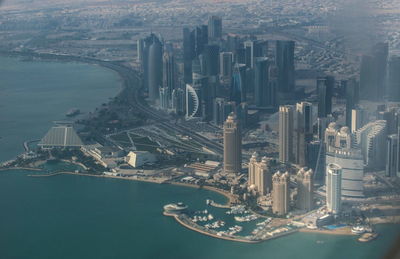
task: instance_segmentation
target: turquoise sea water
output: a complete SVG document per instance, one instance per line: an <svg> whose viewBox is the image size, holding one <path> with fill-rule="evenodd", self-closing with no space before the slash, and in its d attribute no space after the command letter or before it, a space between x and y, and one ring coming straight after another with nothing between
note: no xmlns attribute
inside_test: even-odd
<svg viewBox="0 0 400 259"><path fill-rule="evenodd" d="M369 243L358 243L354 237L298 233L259 244L245 244L216 239L186 229L172 219L161 214L163 205L171 202L184 201L194 210L206 209L205 199L210 198L223 203L225 198L209 191L176 186L155 184L120 180L68 175L44 178L35 178L26 176L35 172L21 171L0 171L0 258L212 258L380 258L400 232L400 225L381 225L376 228L380 234L377 240ZM69 108L76 107L89 111L114 94L119 86L119 81L115 74L99 67L72 63L20 62L16 59L0 59L0 133L3 137L0 141L0 160L10 158L22 151L20 145L26 139L39 138L45 133L53 120L59 120ZM9 63L15 70L25 74L24 78L12 78L4 67ZM58 76L45 87L41 87L43 78L53 69ZM47 170L66 166L63 164L48 165ZM79 101L71 95L79 90ZM75 84L65 82L71 81L71 72L74 76ZM93 96L94 92L104 92L102 96ZM80 84L79 78L85 78L85 84ZM17 125L22 125L24 129L16 130ZM66 98L75 102L71 105ZM35 76L41 71L42 77ZM2 93L8 93L6 99ZM6 89L3 82L8 82ZM42 96L48 97L37 101ZM34 120L31 114L36 114ZM43 124L38 126L38 120ZM51 103L46 102L50 97ZM103 84L107 79L109 83Z"/></svg>

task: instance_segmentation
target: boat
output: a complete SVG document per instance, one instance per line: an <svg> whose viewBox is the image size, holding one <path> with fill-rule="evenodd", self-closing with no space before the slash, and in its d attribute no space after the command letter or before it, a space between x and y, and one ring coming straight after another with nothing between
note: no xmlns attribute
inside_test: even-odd
<svg viewBox="0 0 400 259"><path fill-rule="evenodd" d="M360 239L359 237L358 240L360 242L368 242L373 240L377 238L378 234L379 233L363 233L365 234L361 235Z"/></svg>
<svg viewBox="0 0 400 259"><path fill-rule="evenodd" d="M207 217L209 221L210 220L214 219L213 215L211 214L210 213Z"/></svg>
<svg viewBox="0 0 400 259"><path fill-rule="evenodd" d="M80 114L80 110L76 108L73 108L69 110L66 114L67 117L72 117L77 115Z"/></svg>

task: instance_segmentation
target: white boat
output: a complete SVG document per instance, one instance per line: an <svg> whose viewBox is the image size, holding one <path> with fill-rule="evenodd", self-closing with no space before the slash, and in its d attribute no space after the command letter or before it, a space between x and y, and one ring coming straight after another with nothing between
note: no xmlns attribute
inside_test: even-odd
<svg viewBox="0 0 400 259"><path fill-rule="evenodd" d="M212 214L209 214L207 218L209 219L207 220L213 220L214 218Z"/></svg>

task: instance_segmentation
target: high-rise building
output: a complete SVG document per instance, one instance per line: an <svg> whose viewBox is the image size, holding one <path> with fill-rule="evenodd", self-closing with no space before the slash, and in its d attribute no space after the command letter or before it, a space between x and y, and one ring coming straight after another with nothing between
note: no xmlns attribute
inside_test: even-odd
<svg viewBox="0 0 400 259"><path fill-rule="evenodd" d="M224 137L224 173L241 173L242 155L242 142L240 126L235 114L231 113L228 117L224 124L224 129L223 133Z"/></svg>
<svg viewBox="0 0 400 259"><path fill-rule="evenodd" d="M345 89L346 109L346 126L350 128L351 130L352 118L352 111L356 106L358 102L358 84L355 79L350 79L352 80L345 81Z"/></svg>
<svg viewBox="0 0 400 259"><path fill-rule="evenodd" d="M294 57L294 53L295 41L276 41L276 56L275 54L276 61L276 65L278 68L278 92L287 93L294 92L295 88L295 76Z"/></svg>
<svg viewBox="0 0 400 259"><path fill-rule="evenodd" d="M325 159L326 165L333 163L339 164L342 168L341 192L343 196L355 198L364 197L363 191L364 189L363 182L364 172L363 157L360 149L353 148L353 138L348 127L343 127L338 130L335 123L331 123L329 127L326 130L325 136L326 150Z"/></svg>
<svg viewBox="0 0 400 259"><path fill-rule="evenodd" d="M186 105L186 109L185 119L188 120L195 118L199 118L202 116L201 109L201 105L199 96L201 96L201 92L200 89L195 89L192 85L188 84L186 86L186 102L185 100Z"/></svg>
<svg viewBox="0 0 400 259"><path fill-rule="evenodd" d="M267 104L272 107L276 108L278 104L277 96L278 84L278 74L279 76L278 67L275 65L270 65L269 68L268 75L269 73L268 78L269 84L267 96Z"/></svg>
<svg viewBox="0 0 400 259"><path fill-rule="evenodd" d="M399 139L397 134L393 134L388 136L387 141L387 151L386 172L386 176L390 177L394 177L398 176L400 170L399 169L400 158L399 149Z"/></svg>
<svg viewBox="0 0 400 259"><path fill-rule="evenodd" d="M208 20L208 38L211 40L220 39L222 36L222 20L220 17L216 16L210 16Z"/></svg>
<svg viewBox="0 0 400 259"><path fill-rule="evenodd" d="M318 117L323 118L323 117L327 117L327 115L332 113L332 101L334 85L334 78L330 76L325 77L317 79L318 104Z"/></svg>
<svg viewBox="0 0 400 259"><path fill-rule="evenodd" d="M303 168L298 171L298 172L296 176L297 190L297 196L296 205L298 209L302 210L309 211L313 209L313 196L314 192L313 171L312 169L307 170Z"/></svg>
<svg viewBox="0 0 400 259"><path fill-rule="evenodd" d="M351 132L353 133L363 126L367 123L368 123L369 119L368 111L367 110L362 108L358 106L351 110L352 117L351 115Z"/></svg>
<svg viewBox="0 0 400 259"><path fill-rule="evenodd" d="M246 101L246 93L247 95L246 88L246 67L244 64L240 64L236 63L233 68L232 85L230 95L230 100L235 102L238 104L242 102Z"/></svg>
<svg viewBox="0 0 400 259"><path fill-rule="evenodd" d="M183 31L183 60L184 72L183 70L184 83L189 84L193 83L192 82L192 62L195 56L195 36L194 31L192 31L188 28L184 28Z"/></svg>
<svg viewBox="0 0 400 259"><path fill-rule="evenodd" d="M362 57L360 69L360 98L364 100L369 100L373 101L382 100L384 94L386 73L387 69L388 47L388 43L379 43L374 45L371 51L370 55L365 55Z"/></svg>
<svg viewBox="0 0 400 259"><path fill-rule="evenodd" d="M240 127L241 125L242 129L246 128L248 124L248 104L245 102L241 102L243 103L238 104L236 108L237 112L237 115L240 122Z"/></svg>
<svg viewBox="0 0 400 259"><path fill-rule="evenodd" d="M326 179L326 203L328 211L334 214L339 214L341 210L341 194L342 186L341 188L342 169L339 165L330 163L332 164L328 164L327 168Z"/></svg>
<svg viewBox="0 0 400 259"><path fill-rule="evenodd" d="M175 59L173 53L171 52L166 51L163 55L163 82L162 87L167 89L168 90L168 94L169 98L171 96L172 92L175 88L177 83L177 79L176 68Z"/></svg>
<svg viewBox="0 0 400 259"><path fill-rule="evenodd" d="M307 143L313 140L313 125L312 108L312 104L308 102L302 102L296 104L296 123L294 127L295 132L294 137L295 137L294 142L294 149L295 163L301 166L305 166L307 161L306 162L307 153L306 155L307 149Z"/></svg>
<svg viewBox="0 0 400 259"><path fill-rule="evenodd" d="M233 53L231 52L221 52L220 55L220 63L219 61L220 67L220 76L221 80L225 80L230 82L232 77L233 67Z"/></svg>
<svg viewBox="0 0 400 259"><path fill-rule="evenodd" d="M400 72L399 74L400 68L400 57L398 56L394 56L389 60L388 69L388 97L390 101L394 101L399 102L400 100Z"/></svg>
<svg viewBox="0 0 400 259"><path fill-rule="evenodd" d="M160 100L159 105L161 109L166 110L170 108L170 98L169 89L165 87L161 87L159 90L159 92Z"/></svg>
<svg viewBox="0 0 400 259"><path fill-rule="evenodd" d="M254 91L254 97L255 103L257 107L266 107L270 104L266 103L271 99L268 95L270 92L268 88L270 87L268 78L269 74L269 62L268 58L259 57L261 58L256 58L255 63L255 70Z"/></svg>
<svg viewBox="0 0 400 259"><path fill-rule="evenodd" d="M290 195L289 184L290 178L288 172L282 174L279 171L273 175L272 178L273 185L272 190L272 210L274 214L280 215L284 215L288 213L289 209Z"/></svg>
<svg viewBox="0 0 400 259"><path fill-rule="evenodd" d="M203 53L204 48L208 43L208 27L207 25L203 25L199 27L196 27L194 31L195 45L195 55L196 57Z"/></svg>
<svg viewBox="0 0 400 259"><path fill-rule="evenodd" d="M217 76L219 72L219 65L218 67L219 61L219 46L217 45L206 45L205 44L203 53L204 61L204 68L202 68L203 74L203 75L210 76Z"/></svg>
<svg viewBox="0 0 400 259"><path fill-rule="evenodd" d="M294 111L293 106L287 105L285 106L280 106L279 109L279 160L283 163L292 162L294 158L293 153L293 121Z"/></svg>
<svg viewBox="0 0 400 259"><path fill-rule="evenodd" d="M152 43L149 48L148 69L149 99L152 103L159 99L159 89L162 85L162 64L163 49L162 44L159 38L153 35L152 39Z"/></svg>
<svg viewBox="0 0 400 259"><path fill-rule="evenodd" d="M248 68L253 68L254 64L254 42L249 40L250 41L246 41L242 44L244 44L245 63Z"/></svg>
<svg viewBox="0 0 400 259"><path fill-rule="evenodd" d="M386 160L386 152L387 130L387 124L385 120L376 120L378 121L371 122L365 125L359 129L355 132L355 142L356 146L360 148L364 159L364 163L367 168L376 169L381 169L385 168Z"/></svg>
<svg viewBox="0 0 400 259"><path fill-rule="evenodd" d="M183 89L179 88L175 88L172 92L171 105L172 108L175 113L179 115L183 115L185 110L185 92Z"/></svg>
<svg viewBox="0 0 400 259"><path fill-rule="evenodd" d="M259 195L265 195L271 192L272 188L272 176L271 171L270 162L267 157L263 157L261 161L260 160L257 153L254 153L251 158L249 164L249 173L248 186L251 190L255 190Z"/></svg>
<svg viewBox="0 0 400 259"><path fill-rule="evenodd" d="M137 63L138 61L141 65L143 63L144 51L144 39L138 39L137 42Z"/></svg>

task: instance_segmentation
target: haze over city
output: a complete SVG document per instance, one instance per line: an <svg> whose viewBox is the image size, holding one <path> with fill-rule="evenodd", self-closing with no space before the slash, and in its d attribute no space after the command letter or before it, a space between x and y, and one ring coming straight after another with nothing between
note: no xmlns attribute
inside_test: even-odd
<svg viewBox="0 0 400 259"><path fill-rule="evenodd" d="M400 0L119 0L0 0L0 197L0 258L294 258L399 258L400 186Z"/></svg>

